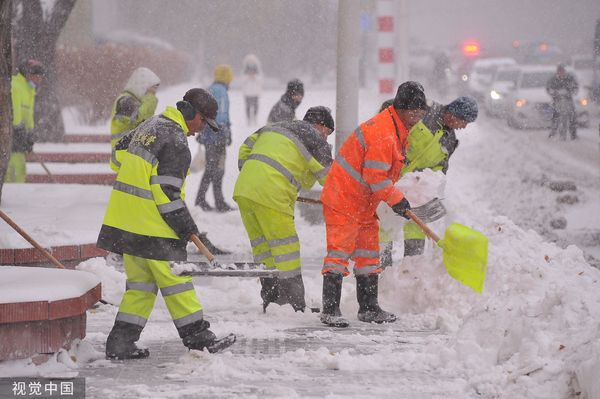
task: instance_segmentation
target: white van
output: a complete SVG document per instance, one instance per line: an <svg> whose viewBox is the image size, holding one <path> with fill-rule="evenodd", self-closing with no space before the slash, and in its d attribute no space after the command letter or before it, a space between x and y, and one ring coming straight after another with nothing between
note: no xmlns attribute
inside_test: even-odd
<svg viewBox="0 0 600 399"><path fill-rule="evenodd" d="M472 66L468 82L468 92L479 100L483 100L487 93L493 77L496 71L500 67L513 66L518 63L512 58L484 58L475 61Z"/></svg>

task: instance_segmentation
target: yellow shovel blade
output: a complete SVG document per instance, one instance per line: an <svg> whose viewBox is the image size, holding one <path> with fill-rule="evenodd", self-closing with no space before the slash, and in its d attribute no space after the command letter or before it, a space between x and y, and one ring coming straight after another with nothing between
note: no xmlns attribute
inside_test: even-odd
<svg viewBox="0 0 600 399"><path fill-rule="evenodd" d="M445 233L444 239L438 241L438 246L443 249L443 262L448 273L458 281L471 288L478 293L482 293L486 274L488 247L488 238L481 233L461 224L454 223L448 227Z"/></svg>

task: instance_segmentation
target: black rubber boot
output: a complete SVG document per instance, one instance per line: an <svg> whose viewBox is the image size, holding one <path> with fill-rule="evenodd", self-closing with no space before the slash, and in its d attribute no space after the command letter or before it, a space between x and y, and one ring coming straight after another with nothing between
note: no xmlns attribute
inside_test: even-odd
<svg viewBox="0 0 600 399"><path fill-rule="evenodd" d="M424 253L425 243L425 239L408 239L404 241L404 257L421 255Z"/></svg>
<svg viewBox="0 0 600 399"><path fill-rule="evenodd" d="M178 331L184 345L185 346L190 349L201 350L214 344L216 337L214 333L209 330L210 324L207 320L200 320L179 328Z"/></svg>
<svg viewBox="0 0 600 399"><path fill-rule="evenodd" d="M305 298L305 290L301 274L293 277L284 279L282 278L279 279L279 298L290 304L296 312L299 311L304 312L306 307Z"/></svg>
<svg viewBox="0 0 600 399"><path fill-rule="evenodd" d="M383 246L383 250L381 251L380 258L380 264L382 268L391 267L392 265L392 259L393 241L389 241L391 242L386 242Z"/></svg>
<svg viewBox="0 0 600 399"><path fill-rule="evenodd" d="M340 304L343 276L340 274L327 273L323 275L322 311L320 317L321 322L331 327L339 327L344 328L349 326L349 321L343 318L339 307Z"/></svg>
<svg viewBox="0 0 600 399"><path fill-rule="evenodd" d="M139 359L143 359L149 357L149 353L148 349L138 348L134 343L139 340L143 327L133 324L120 321L116 321L106 341L106 358L112 360Z"/></svg>
<svg viewBox="0 0 600 399"><path fill-rule="evenodd" d="M260 280L262 286L261 291L261 297L263 301L263 312L267 312L266 311L267 306L271 303L278 303L279 295L279 281L277 277L261 277Z"/></svg>
<svg viewBox="0 0 600 399"><path fill-rule="evenodd" d="M231 252L226 250L221 249L217 247L207 238L207 232L203 232L199 234L199 238L200 240L211 253L211 254L216 255L224 255L231 254Z"/></svg>
<svg viewBox="0 0 600 399"><path fill-rule="evenodd" d="M380 308L378 302L378 274L365 276L365 275L356 276L357 284L357 299L359 304L358 319L361 321L369 323L373 322L378 324L383 323L390 323L396 321L396 317L394 314L385 311Z"/></svg>

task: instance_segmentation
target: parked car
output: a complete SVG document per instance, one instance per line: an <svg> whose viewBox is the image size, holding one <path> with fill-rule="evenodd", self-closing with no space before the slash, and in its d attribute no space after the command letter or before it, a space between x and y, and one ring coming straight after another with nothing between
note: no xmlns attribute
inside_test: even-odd
<svg viewBox="0 0 600 399"><path fill-rule="evenodd" d="M580 88L584 88L588 90L592 87L594 78L594 58L590 55L577 55L572 57L572 61L571 65L579 84ZM600 74L600 61L597 61L595 67L596 65L596 73Z"/></svg>
<svg viewBox="0 0 600 399"><path fill-rule="evenodd" d="M509 126L520 129L527 128L539 128L546 129L551 127L551 120L554 109L552 104L552 100L546 90L546 85L548 81L556 72L556 66L548 66L537 65L533 66L521 66L519 76L515 85L510 91L508 99L509 104L507 115L507 122ZM574 97L578 125L584 127L589 125L588 99L584 96L581 91Z"/></svg>
<svg viewBox="0 0 600 399"><path fill-rule="evenodd" d="M515 87L520 71L519 66L513 66L499 67L496 71L493 77L484 100L484 107L487 114L496 117L504 117L507 112L509 104L507 101L511 93L511 89Z"/></svg>
<svg viewBox="0 0 600 399"><path fill-rule="evenodd" d="M473 63L469 78L468 79L468 89L471 95L482 101L487 94L493 77L496 71L500 67L511 66L516 65L516 61L511 58L486 58L477 60Z"/></svg>

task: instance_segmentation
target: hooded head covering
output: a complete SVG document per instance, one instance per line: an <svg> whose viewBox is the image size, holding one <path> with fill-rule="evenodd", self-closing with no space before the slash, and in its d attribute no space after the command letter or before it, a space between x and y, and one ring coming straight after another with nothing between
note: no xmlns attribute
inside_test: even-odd
<svg viewBox="0 0 600 399"><path fill-rule="evenodd" d="M231 66L227 64L220 64L215 67L214 72L214 80L217 82L221 82L227 85L229 85L233 79L233 72Z"/></svg>
<svg viewBox="0 0 600 399"><path fill-rule="evenodd" d="M294 79L290 81L289 81L287 85L286 94L290 96L290 97L298 94L304 96L304 87L303 82L298 79Z"/></svg>
<svg viewBox="0 0 600 399"><path fill-rule="evenodd" d="M141 98L145 94L147 90L153 86L160 84L160 79L154 72L149 69L145 67L139 67L132 73L125 87L125 90L130 92L136 96L136 97Z"/></svg>

